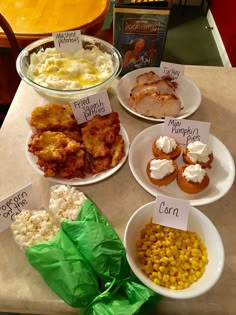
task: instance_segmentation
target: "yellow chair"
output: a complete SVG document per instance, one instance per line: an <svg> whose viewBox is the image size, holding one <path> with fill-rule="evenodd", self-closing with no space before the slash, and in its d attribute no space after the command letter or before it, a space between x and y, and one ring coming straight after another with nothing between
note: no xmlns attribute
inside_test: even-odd
<svg viewBox="0 0 236 315"><path fill-rule="evenodd" d="M16 59L20 51L13 31L7 20L6 20L2 14L0 14L0 26L3 31L4 32L9 43L9 48L0 48L0 70L1 68L0 75L0 106L5 105L9 105L11 102L14 96L20 81L20 78L17 73L15 65L16 63Z"/></svg>

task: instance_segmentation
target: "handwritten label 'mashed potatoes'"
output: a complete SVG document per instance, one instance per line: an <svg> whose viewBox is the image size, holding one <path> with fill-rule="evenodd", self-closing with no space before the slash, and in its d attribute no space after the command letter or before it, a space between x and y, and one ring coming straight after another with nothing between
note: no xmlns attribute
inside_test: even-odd
<svg viewBox="0 0 236 315"><path fill-rule="evenodd" d="M92 119L95 115L99 115L103 116L112 112L112 110L109 98L106 90L105 90L98 93L80 99L71 103L72 110L76 119L78 123L79 124L83 123Z"/></svg>
<svg viewBox="0 0 236 315"><path fill-rule="evenodd" d="M159 194L156 198L155 207L154 205L153 223L158 224L165 226L183 230L187 230L188 224L188 219L190 207L190 202L186 200L179 199L165 196L159 196Z"/></svg>
<svg viewBox="0 0 236 315"><path fill-rule="evenodd" d="M178 142L183 145L187 145L192 142L199 141L206 144L208 143L209 132L210 128L210 124L209 122L205 122L182 119L166 118L165 117L164 123L162 127L162 135L166 135L167 136L172 137Z"/></svg>
<svg viewBox="0 0 236 315"><path fill-rule="evenodd" d="M54 40L54 44L57 51L62 52L74 52L79 50L82 49L82 41L81 34L80 30L73 30L75 31L70 31L53 33L52 35Z"/></svg>

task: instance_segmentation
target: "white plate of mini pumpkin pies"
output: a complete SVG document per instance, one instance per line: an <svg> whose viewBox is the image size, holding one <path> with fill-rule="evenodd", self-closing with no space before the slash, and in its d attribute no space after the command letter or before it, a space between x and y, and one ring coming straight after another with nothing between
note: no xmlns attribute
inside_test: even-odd
<svg viewBox="0 0 236 315"><path fill-rule="evenodd" d="M221 141L213 135L209 134L208 142L207 145L209 149L213 154L213 159L209 168L204 168L206 174L209 178L209 183L202 191L193 193L186 192L180 188L176 176L169 184L159 185L153 183L148 175L147 168L148 163L155 157L152 148L155 141L162 135L161 132L162 124L157 124L146 129L136 136L130 147L129 156L129 164L132 174L140 185L153 196L162 195L180 199L189 200L191 205L198 206L211 203L223 197L229 190L234 182L235 174L235 165L231 153ZM183 158L183 153L187 146L181 146L181 154L174 160L178 167L180 170L186 163Z"/></svg>
<svg viewBox="0 0 236 315"><path fill-rule="evenodd" d="M193 114L197 110L201 103L201 94L199 89L193 81L185 76L183 76L181 82L177 84L159 75L159 67L146 67L129 72L120 79L117 88L117 97L120 103L124 108L135 116L146 120L158 122L163 122L166 117L185 118Z"/></svg>

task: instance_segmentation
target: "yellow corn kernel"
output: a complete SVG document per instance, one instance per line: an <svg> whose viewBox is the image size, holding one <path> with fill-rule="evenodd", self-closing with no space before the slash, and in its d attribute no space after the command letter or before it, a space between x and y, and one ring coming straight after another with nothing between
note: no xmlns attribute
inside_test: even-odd
<svg viewBox="0 0 236 315"><path fill-rule="evenodd" d="M159 268L160 272L164 273L165 272L167 268L164 266L160 266Z"/></svg>
<svg viewBox="0 0 236 315"><path fill-rule="evenodd" d="M171 250L169 249L166 250L166 255L167 257L171 257L173 255Z"/></svg>
<svg viewBox="0 0 236 315"><path fill-rule="evenodd" d="M157 278L154 278L153 282L158 285L161 285L161 281Z"/></svg>
<svg viewBox="0 0 236 315"><path fill-rule="evenodd" d="M146 274L151 274L153 272L153 268L151 267L152 266L146 265L143 270Z"/></svg>
<svg viewBox="0 0 236 315"><path fill-rule="evenodd" d="M166 283L169 281L170 276L168 274L164 274L162 280L165 284Z"/></svg>
<svg viewBox="0 0 236 315"><path fill-rule="evenodd" d="M137 252L137 256L141 263L141 268L148 277L155 283L174 290L180 290L189 287L192 283L196 281L201 277L205 270L205 266L208 262L208 257L206 248L197 234L189 231L183 231L154 224L150 223L146 225L141 234L140 240L136 244Z"/></svg>
<svg viewBox="0 0 236 315"><path fill-rule="evenodd" d="M170 281L170 282L172 285L176 283L176 277L172 276L171 275L169 279Z"/></svg>
<svg viewBox="0 0 236 315"><path fill-rule="evenodd" d="M152 252L150 249L147 249L145 253L145 256L151 256Z"/></svg>
<svg viewBox="0 0 236 315"><path fill-rule="evenodd" d="M159 270L160 266L160 265L156 263L153 265L153 269L157 271Z"/></svg>
<svg viewBox="0 0 236 315"><path fill-rule="evenodd" d="M162 280L162 274L159 270L159 272L157 272L157 278L160 280Z"/></svg>
<svg viewBox="0 0 236 315"><path fill-rule="evenodd" d="M138 251L137 254L138 258L143 258L144 256L144 251Z"/></svg>

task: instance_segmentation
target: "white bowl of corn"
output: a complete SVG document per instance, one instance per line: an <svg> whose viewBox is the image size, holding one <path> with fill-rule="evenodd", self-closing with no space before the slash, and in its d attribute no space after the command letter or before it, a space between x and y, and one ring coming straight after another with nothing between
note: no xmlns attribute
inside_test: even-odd
<svg viewBox="0 0 236 315"><path fill-rule="evenodd" d="M180 230L151 223L152 219L155 200L139 208L132 216L128 222L125 230L124 241L127 254L127 259L133 272L139 279L143 283L148 287L159 294L166 297L178 299L184 299L193 298L205 293L215 285L219 278L222 272L224 264L224 247L220 236L216 228L209 218L196 208L191 207L189 214L188 227L187 231Z"/></svg>

